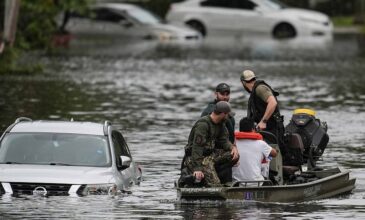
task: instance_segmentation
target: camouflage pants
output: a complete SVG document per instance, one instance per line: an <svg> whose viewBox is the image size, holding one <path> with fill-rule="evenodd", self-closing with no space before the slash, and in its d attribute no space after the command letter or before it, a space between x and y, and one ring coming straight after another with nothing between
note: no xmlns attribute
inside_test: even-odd
<svg viewBox="0 0 365 220"><path fill-rule="evenodd" d="M213 154L204 158L202 162L203 168L202 166L202 171L204 175L204 185L208 187L218 187L222 185L217 173L216 169L216 165L218 164L230 162L232 160L230 152L225 151L221 150L216 150ZM188 157L185 162L185 166L189 171L189 173L193 173L194 168L191 161L191 157Z"/></svg>
<svg viewBox="0 0 365 220"><path fill-rule="evenodd" d="M216 149L214 153L213 152L212 156L214 159L215 165L226 163L230 163L232 162L232 158L231 153L230 151L226 151L222 149Z"/></svg>

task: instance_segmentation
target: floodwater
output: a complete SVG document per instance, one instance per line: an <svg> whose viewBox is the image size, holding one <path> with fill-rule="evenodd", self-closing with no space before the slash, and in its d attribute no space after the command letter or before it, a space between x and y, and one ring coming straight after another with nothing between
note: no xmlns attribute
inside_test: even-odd
<svg viewBox="0 0 365 220"><path fill-rule="evenodd" d="M210 219L271 219L275 218L290 219L294 218L309 219L365 219L365 213L365 49L365 37L356 35L337 35L331 40L306 39L290 41L277 41L257 38L241 39L212 39L200 46L157 45L151 42L97 47L93 49L63 52L47 57L35 58L46 66L46 73L29 76L0 76L0 130L5 130L17 117L24 116L36 119L70 120L102 122L107 119L123 131L135 160L143 167L144 182L132 189L132 194L113 196L55 197L22 196L17 198L5 195L0 198L0 219L67 219ZM218 83L225 82L231 85L231 101L237 121L245 115L248 96L242 88L239 79L240 72L247 68L253 69L261 79L265 80L281 93L279 100L287 124L294 108L309 107L317 110L317 117L327 122L330 141L320 166L329 167L337 166L352 170L352 176L357 179L356 188L351 194L329 199L299 203L284 204L228 201L224 202L199 202L185 205L177 200L174 182L178 177L180 163L191 127L206 104L214 98L213 90Z"/></svg>

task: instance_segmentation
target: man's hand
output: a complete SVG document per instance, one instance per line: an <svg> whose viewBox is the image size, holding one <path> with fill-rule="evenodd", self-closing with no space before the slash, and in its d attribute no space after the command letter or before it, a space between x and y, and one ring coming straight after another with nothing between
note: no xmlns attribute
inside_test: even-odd
<svg viewBox="0 0 365 220"><path fill-rule="evenodd" d="M239 155L238 150L236 145L233 145L231 152L232 158L233 161L237 160L239 157Z"/></svg>
<svg viewBox="0 0 365 220"><path fill-rule="evenodd" d="M195 176L196 180L201 181L204 177L204 175L202 171L196 171L192 174Z"/></svg>
<svg viewBox="0 0 365 220"><path fill-rule="evenodd" d="M267 120L269 120L274 112L276 108L277 104L276 98L272 95L268 97L266 101L267 105L265 112L262 119L261 120L258 124L256 128L259 130L265 130L267 126ZM266 122L264 121L265 119L266 121Z"/></svg>
<svg viewBox="0 0 365 220"><path fill-rule="evenodd" d="M262 121L261 120L257 126L257 129L260 130L265 130L267 126L267 124Z"/></svg>

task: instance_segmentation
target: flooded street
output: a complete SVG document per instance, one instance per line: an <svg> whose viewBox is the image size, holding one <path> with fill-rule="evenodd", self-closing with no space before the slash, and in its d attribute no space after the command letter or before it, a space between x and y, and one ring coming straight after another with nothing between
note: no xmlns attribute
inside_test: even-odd
<svg viewBox="0 0 365 220"><path fill-rule="evenodd" d="M0 76L0 130L4 131L17 117L25 116L37 120L41 119L87 121L101 122L109 120L120 129L126 138L135 160L140 164L143 170L144 182L133 188L131 194L115 196L59 197L46 198L34 196L11 197L7 195L0 197L0 219L33 219L50 218L95 219L99 218L114 219L254 219L292 218L314 219L365 219L365 37L353 35L334 36L333 42L312 40L286 41L279 42L271 40L253 39L212 39L202 46L184 47L171 45L163 46L149 42L141 44L97 48L93 51L60 53L40 59L46 66L46 73L29 76ZM287 125L294 109L303 107L312 108L317 111L317 117L327 122L330 140L319 166L330 167L337 166L351 170L352 177L356 177L356 188L352 194L329 199L301 203L275 204L231 201L184 204L177 200L174 182L178 177L184 148L192 125L198 119L203 108L214 99L213 90L218 83L225 82L231 86L231 101L235 114L236 123L246 115L248 95L242 88L239 78L243 69L253 69L258 77L268 82L281 93L279 97L281 110Z"/></svg>

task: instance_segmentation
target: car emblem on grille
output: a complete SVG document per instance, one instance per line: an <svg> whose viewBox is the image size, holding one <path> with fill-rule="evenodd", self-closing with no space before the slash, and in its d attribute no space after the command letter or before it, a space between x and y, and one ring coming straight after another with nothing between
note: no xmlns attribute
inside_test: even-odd
<svg viewBox="0 0 365 220"><path fill-rule="evenodd" d="M40 186L36 187L33 191L33 195L35 195L46 196L47 195L47 191L45 187Z"/></svg>

